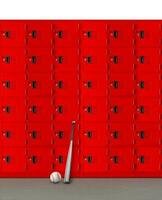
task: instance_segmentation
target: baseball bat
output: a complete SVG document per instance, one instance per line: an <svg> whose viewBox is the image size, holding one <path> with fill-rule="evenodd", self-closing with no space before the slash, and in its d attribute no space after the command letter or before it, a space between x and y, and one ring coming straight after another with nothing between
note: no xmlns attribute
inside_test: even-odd
<svg viewBox="0 0 162 200"><path fill-rule="evenodd" d="M67 157L65 169L64 179L64 183L70 183L70 178L71 164L72 158L73 144L73 137L74 137L75 123L77 122L73 121L72 122L72 128L71 132L70 141L68 152Z"/></svg>

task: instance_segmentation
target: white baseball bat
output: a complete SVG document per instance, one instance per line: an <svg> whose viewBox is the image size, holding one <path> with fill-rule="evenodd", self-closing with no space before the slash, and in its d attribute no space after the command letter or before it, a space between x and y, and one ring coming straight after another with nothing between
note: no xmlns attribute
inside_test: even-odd
<svg viewBox="0 0 162 200"><path fill-rule="evenodd" d="M68 151L66 163L65 170L64 179L64 183L70 183L70 176L71 166L72 156L73 144L73 140L75 125L75 121L72 121L72 129L70 138L70 142Z"/></svg>

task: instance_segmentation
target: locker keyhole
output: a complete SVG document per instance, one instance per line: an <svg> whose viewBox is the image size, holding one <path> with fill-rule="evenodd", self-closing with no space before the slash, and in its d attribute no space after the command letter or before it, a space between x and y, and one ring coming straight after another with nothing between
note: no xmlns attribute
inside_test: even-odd
<svg viewBox="0 0 162 200"><path fill-rule="evenodd" d="M10 38L10 31L5 31L3 35L6 37L4 38Z"/></svg>
<svg viewBox="0 0 162 200"><path fill-rule="evenodd" d="M31 59L32 64L36 64L37 61L36 56L32 56Z"/></svg>
<svg viewBox="0 0 162 200"><path fill-rule="evenodd" d="M36 131L32 131L31 136L34 140L35 139L37 138L37 132Z"/></svg>
<svg viewBox="0 0 162 200"><path fill-rule="evenodd" d="M62 139L63 137L63 131L59 131L58 134L59 139Z"/></svg>
<svg viewBox="0 0 162 200"><path fill-rule="evenodd" d="M139 84L139 86L142 90L144 87L144 81L140 81Z"/></svg>
<svg viewBox="0 0 162 200"><path fill-rule="evenodd" d="M92 156L90 154L87 158L87 162L90 163L92 163Z"/></svg>
<svg viewBox="0 0 162 200"><path fill-rule="evenodd" d="M118 81L115 80L113 83L113 86L116 90L118 87Z"/></svg>
<svg viewBox="0 0 162 200"><path fill-rule="evenodd" d="M144 39L144 31L140 31L139 33L139 37L142 39Z"/></svg>
<svg viewBox="0 0 162 200"><path fill-rule="evenodd" d="M87 132L87 137L90 138L92 138L92 132L90 131Z"/></svg>
<svg viewBox="0 0 162 200"><path fill-rule="evenodd" d="M144 106L140 106L139 108L139 112L142 114L144 114Z"/></svg>
<svg viewBox="0 0 162 200"><path fill-rule="evenodd" d="M142 65L144 62L144 56L140 56L139 60Z"/></svg>
<svg viewBox="0 0 162 200"><path fill-rule="evenodd" d="M10 56L6 56L4 59L4 62L7 64L11 63L10 62Z"/></svg>
<svg viewBox="0 0 162 200"><path fill-rule="evenodd" d="M118 37L118 31L114 30L116 31L113 31L113 36L116 40Z"/></svg>
<svg viewBox="0 0 162 200"><path fill-rule="evenodd" d="M60 79L60 82L59 80L57 84L58 88L62 89L61 88L63 87L63 83Z"/></svg>
<svg viewBox="0 0 162 200"><path fill-rule="evenodd" d="M116 164L118 164L119 161L118 156L114 156L113 158L113 162Z"/></svg>
<svg viewBox="0 0 162 200"><path fill-rule="evenodd" d="M36 156L32 156L31 159L32 163L34 164L38 163L36 162L38 161Z"/></svg>
<svg viewBox="0 0 162 200"><path fill-rule="evenodd" d="M32 38L34 38L34 40L37 36L37 31L33 30L31 33Z"/></svg>
<svg viewBox="0 0 162 200"><path fill-rule="evenodd" d="M91 81L87 81L87 84L86 84L88 88L91 88L92 86L92 82Z"/></svg>
<svg viewBox="0 0 162 200"><path fill-rule="evenodd" d="M90 113L92 112L92 107L90 106L87 107L87 112Z"/></svg>
<svg viewBox="0 0 162 200"><path fill-rule="evenodd" d="M7 88L10 88L10 81L6 81L2 84Z"/></svg>
<svg viewBox="0 0 162 200"><path fill-rule="evenodd" d="M59 154L58 161L61 165L63 162L63 156L61 155L60 156Z"/></svg>
<svg viewBox="0 0 162 200"><path fill-rule="evenodd" d="M114 64L117 64L118 62L118 57L116 56L114 56L113 59Z"/></svg>
<svg viewBox="0 0 162 200"><path fill-rule="evenodd" d="M35 105L31 107L31 111L32 113L36 113L37 111L37 107Z"/></svg>
<svg viewBox="0 0 162 200"><path fill-rule="evenodd" d="M87 35L88 38L91 38L92 34L92 32L91 31L87 31L86 35Z"/></svg>
<svg viewBox="0 0 162 200"><path fill-rule="evenodd" d="M4 109L5 112L8 113L10 112L10 106L6 106Z"/></svg>
<svg viewBox="0 0 162 200"><path fill-rule="evenodd" d="M31 84L31 86L34 90L37 86L37 82L36 81L32 81Z"/></svg>
<svg viewBox="0 0 162 200"><path fill-rule="evenodd" d="M141 164L144 164L145 161L144 156L140 156L140 158L139 159Z"/></svg>
<svg viewBox="0 0 162 200"><path fill-rule="evenodd" d="M144 135L144 131L140 131L139 135L141 139L144 139L145 133Z"/></svg>
<svg viewBox="0 0 162 200"><path fill-rule="evenodd" d="M118 106L114 106L113 108L113 112L116 113L118 113Z"/></svg>
<svg viewBox="0 0 162 200"><path fill-rule="evenodd" d="M58 112L61 113L63 112L63 107L62 106L58 106Z"/></svg>
<svg viewBox="0 0 162 200"><path fill-rule="evenodd" d="M117 139L119 134L118 135L118 131L114 131L113 134L114 139Z"/></svg>
<svg viewBox="0 0 162 200"><path fill-rule="evenodd" d="M63 31L58 31L57 34L58 38L60 38L60 40L63 36Z"/></svg>
<svg viewBox="0 0 162 200"><path fill-rule="evenodd" d="M10 163L11 159L10 160L10 156L6 156L5 159L6 163Z"/></svg>
<svg viewBox="0 0 162 200"><path fill-rule="evenodd" d="M5 133L5 137L8 138L10 138L11 134L10 131L6 131Z"/></svg>
<svg viewBox="0 0 162 200"><path fill-rule="evenodd" d="M92 60L91 56L88 56L87 59L87 63L89 63L89 65L92 61Z"/></svg>
<svg viewBox="0 0 162 200"><path fill-rule="evenodd" d="M63 63L63 58L64 57L60 56L58 58L58 63L61 64Z"/></svg>

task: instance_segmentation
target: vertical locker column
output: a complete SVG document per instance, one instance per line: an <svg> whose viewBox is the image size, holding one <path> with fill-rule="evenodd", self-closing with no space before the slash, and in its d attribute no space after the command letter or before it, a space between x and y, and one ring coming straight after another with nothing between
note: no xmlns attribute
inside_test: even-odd
<svg viewBox="0 0 162 200"><path fill-rule="evenodd" d="M155 173L159 174L161 166L160 160L161 148L160 150L161 120L161 100L160 93L161 89L160 62L160 53L161 55L160 46L161 42L160 37L160 24L158 21L154 22L141 21L135 22L134 29L134 47L135 77L136 81L135 90L135 104L136 109L135 114L135 124L134 141L135 153L134 157L135 175L138 176L148 176L147 173Z"/></svg>
<svg viewBox="0 0 162 200"><path fill-rule="evenodd" d="M107 170L107 141L108 143L107 136L107 78L107 60L106 37L106 23L103 21L96 22L92 21L84 21L80 23L80 64L81 68L80 72L81 82L80 86L81 92L81 150L82 174L83 177L102 177L106 176Z"/></svg>
<svg viewBox="0 0 162 200"><path fill-rule="evenodd" d="M134 100L134 78L133 55L133 31L132 22L126 21L118 22L120 21L110 21L108 24L108 70L109 78L108 89L109 93L108 98L108 115L109 113L108 123L109 131L108 129L109 153L109 172L108 176L129 176L129 174L132 174L133 168L133 141L134 107L135 109Z"/></svg>
<svg viewBox="0 0 162 200"><path fill-rule="evenodd" d="M26 95L25 91L26 89L25 64L25 60L24 59L25 55L24 46L24 32L25 28L23 22L19 21L0 21L0 64L1 68L0 75L0 147L0 176L5 176L13 173L17 174L21 173L25 173L26 167L26 143L25 139L26 131L25 129L26 125L25 121L26 119L26 103L25 99Z"/></svg>
<svg viewBox="0 0 162 200"><path fill-rule="evenodd" d="M27 131L26 135L27 141L27 173L30 176L47 177L53 171L53 167L52 162L54 158L52 147L52 140L53 128L52 124L54 112L53 95L54 80L53 77L53 68L54 58L52 54L52 45L53 29L51 21L28 21L25 25L25 43L26 41L25 49L26 53L25 57L27 73Z"/></svg>
<svg viewBox="0 0 162 200"><path fill-rule="evenodd" d="M74 144L72 160L72 166L71 173L72 177L80 177L79 160L79 154L80 146L79 142L80 138L79 129L80 124L79 115L79 97L80 93L79 86L80 81L79 68L79 52L78 47L79 37L78 39L79 27L77 21L56 21L53 23L54 29L53 46L54 68L53 74L54 78L54 92L53 96L54 104L54 119L53 123L54 127L54 133L53 138L54 146L53 144L54 150L55 158L53 163L54 169L60 171L61 174L64 175L65 167L69 145L72 126L72 120L76 121L76 125L74 135L74 139L73 144Z"/></svg>

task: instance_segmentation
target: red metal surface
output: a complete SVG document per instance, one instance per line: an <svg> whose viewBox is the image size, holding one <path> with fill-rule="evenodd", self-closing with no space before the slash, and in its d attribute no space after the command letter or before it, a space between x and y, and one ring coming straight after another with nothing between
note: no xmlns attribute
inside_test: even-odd
<svg viewBox="0 0 162 200"><path fill-rule="evenodd" d="M0 177L49 177L50 173L57 170L64 174L72 120L76 121L71 177L162 177L162 42L162 21L126 20L72 20L31 20L0 20L0 27L0 148Z"/></svg>

